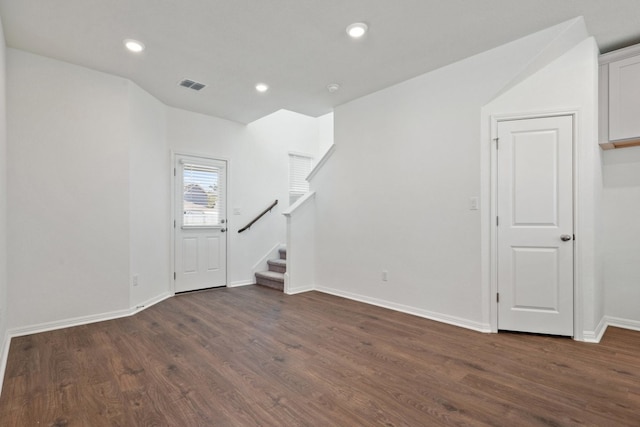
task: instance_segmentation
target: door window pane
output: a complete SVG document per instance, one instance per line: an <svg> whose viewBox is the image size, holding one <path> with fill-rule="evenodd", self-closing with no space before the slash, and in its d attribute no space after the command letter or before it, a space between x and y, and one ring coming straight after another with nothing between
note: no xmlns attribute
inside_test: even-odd
<svg viewBox="0 0 640 427"><path fill-rule="evenodd" d="M183 168L183 226L216 226L220 225L223 200L221 200L218 188L220 174L220 170L214 167L208 166L189 164L185 164Z"/></svg>

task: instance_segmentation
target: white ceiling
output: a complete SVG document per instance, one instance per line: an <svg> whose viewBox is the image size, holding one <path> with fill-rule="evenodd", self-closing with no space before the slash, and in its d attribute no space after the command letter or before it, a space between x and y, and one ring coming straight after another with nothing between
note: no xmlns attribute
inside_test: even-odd
<svg viewBox="0 0 640 427"><path fill-rule="evenodd" d="M594 35L602 53L640 42L640 0L186 0L0 0L0 13L8 46L84 66L130 79L168 105L246 123L283 108L313 116L328 113L337 105L578 16L584 16L589 33ZM356 21L366 22L371 29L365 38L356 41L348 38L344 28ZM122 42L126 37L143 41L147 48L142 54L134 55L124 50ZM183 77L205 83L209 86L199 92L177 86ZM259 95L253 87L259 82L270 84L270 91ZM341 89L332 95L326 88L329 83L340 83Z"/></svg>

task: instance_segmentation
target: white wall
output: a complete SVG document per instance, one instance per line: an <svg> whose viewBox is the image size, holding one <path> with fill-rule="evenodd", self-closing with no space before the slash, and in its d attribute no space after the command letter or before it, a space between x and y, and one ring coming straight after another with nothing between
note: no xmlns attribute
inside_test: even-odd
<svg viewBox="0 0 640 427"><path fill-rule="evenodd" d="M170 200L171 177L170 172L170 151L167 144L166 129L167 107L134 84L129 84L129 117L131 133L131 139L129 155L130 253L130 306L134 307L147 304L165 296L169 295L171 275L170 252L170 227L171 223ZM137 286L133 286L133 275L137 276Z"/></svg>
<svg viewBox="0 0 640 427"><path fill-rule="evenodd" d="M334 144L334 113L330 113L317 118L318 126L318 152L320 157L326 153L330 147ZM320 160L318 158L316 161Z"/></svg>
<svg viewBox="0 0 640 427"><path fill-rule="evenodd" d="M603 199L604 209L605 278L605 312L610 323L616 325L640 330L640 224L638 220L640 209L640 146L604 151L604 195Z"/></svg>
<svg viewBox="0 0 640 427"><path fill-rule="evenodd" d="M469 210L469 198L481 195L481 108L531 64L531 60L576 23L569 22L532 35L343 105L335 109L335 140L337 149L329 161L312 179L312 189L316 191L317 219L316 239L317 243L316 286L320 290L398 309L479 330L489 330L481 264L482 254L480 211ZM388 282L381 281L382 270L388 270Z"/></svg>
<svg viewBox="0 0 640 427"><path fill-rule="evenodd" d="M126 309L129 304L128 272L129 268L129 130L128 81L91 70L12 49L8 49L8 171L8 272L9 327L14 328Z"/></svg>
<svg viewBox="0 0 640 427"><path fill-rule="evenodd" d="M290 151L305 153L317 156L318 146L318 121L314 118L283 110L279 111L245 126L225 120L175 109L168 109L168 145L176 152L197 154L230 159L229 173L228 206L229 231L228 238L228 281L232 286L255 283L251 268L277 245L285 243L285 219L281 214L288 205L288 155ZM279 204L248 230L240 234L236 232L277 199ZM239 209L240 215L234 215L234 209Z"/></svg>
<svg viewBox="0 0 640 427"><path fill-rule="evenodd" d="M6 356L5 351L7 349L5 344L8 340L8 317L7 312L8 308L7 297L7 172L6 106L6 51L4 35L1 21L0 24L0 388L4 374L4 361Z"/></svg>
<svg viewBox="0 0 640 427"><path fill-rule="evenodd" d="M580 309L576 331L577 338L596 339L597 329L603 318L602 271L602 257L598 255L601 250L601 209L602 177L600 151L597 141L597 92L598 74L597 70L598 50L594 40L590 38L584 40L572 49L505 93L483 108L484 140L490 141L489 126L491 115L513 114L534 114L560 112L577 112L576 135L576 150L578 162L576 189L577 195L576 207L578 220L575 225L576 237L576 254L578 297L582 299L575 306ZM489 144L484 144L485 158L489 158ZM487 187L482 198L487 199L490 191ZM585 38L587 32L582 30Z"/></svg>
<svg viewBox="0 0 640 427"><path fill-rule="evenodd" d="M167 107L128 80L10 48L8 63L9 143L8 244L12 249L9 256L8 299L11 303L9 313L9 328L17 333L95 318L129 313L131 308L151 303L169 295L171 288L171 151L221 157L230 160L228 282L233 285L254 283L252 267L275 245L285 242L285 219L280 213L288 204L288 154L291 150L317 156L320 125L317 119L285 111L280 111L246 126L220 119ZM236 231L275 199L281 203L272 213L240 236ZM231 215L235 207L240 209L240 215ZM133 287L134 274L139 284Z"/></svg>
<svg viewBox="0 0 640 427"><path fill-rule="evenodd" d="M291 295L315 289L315 231L316 217L315 192L310 192L298 199L285 213L287 220L287 270L285 275L284 292Z"/></svg>

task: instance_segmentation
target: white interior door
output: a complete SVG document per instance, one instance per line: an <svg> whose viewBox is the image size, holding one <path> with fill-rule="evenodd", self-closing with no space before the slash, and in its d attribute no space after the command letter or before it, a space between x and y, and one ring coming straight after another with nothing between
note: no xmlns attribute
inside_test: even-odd
<svg viewBox="0 0 640 427"><path fill-rule="evenodd" d="M226 161L178 155L175 158L175 189L174 193L175 219L174 225L175 233L175 293L215 287L226 286L226 245Z"/></svg>
<svg viewBox="0 0 640 427"><path fill-rule="evenodd" d="M498 131L497 171L498 175L497 212L498 290L498 329L572 336L573 330L573 122L571 115L499 122Z"/></svg>

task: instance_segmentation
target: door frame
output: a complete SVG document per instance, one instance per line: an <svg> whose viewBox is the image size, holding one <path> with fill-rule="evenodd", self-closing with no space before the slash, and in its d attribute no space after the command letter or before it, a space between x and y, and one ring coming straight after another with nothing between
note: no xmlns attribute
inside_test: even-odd
<svg viewBox="0 0 640 427"><path fill-rule="evenodd" d="M172 296L176 295L175 284L176 261L175 257L176 253L175 246L175 233L178 220L176 216L176 190L175 188L177 177L174 172L177 156L188 156L205 160L226 161L226 191L225 218L227 218L227 230L229 230L228 223L228 213L230 196L231 170L231 162L229 158L224 156L216 156L209 154L189 152L190 151L177 151L171 150L169 170L170 178L170 186L169 191L171 192L170 201L170 224L169 224L171 240L170 245L170 262L171 268L169 273L170 287L169 291ZM229 233L225 233L226 256L225 259L225 269L226 283L225 287L229 287L229 252L230 244Z"/></svg>
<svg viewBox="0 0 640 427"><path fill-rule="evenodd" d="M578 157L577 143L580 139L579 130L579 110L560 110L540 112L513 114L491 114L490 119L490 158L489 221L490 226L489 241L490 246L489 257L489 310L490 332L498 333L498 304L496 300L498 289L498 257L497 236L498 228L495 220L498 210L497 200L498 182L496 138L498 134L498 126L500 122L529 119L534 119L564 116L569 116L572 120L572 168L573 190L573 226L574 232L577 236L573 246L573 302L574 308L573 331L573 339L581 339L582 321L582 290L579 263L580 265L580 227L578 211L579 202Z"/></svg>

